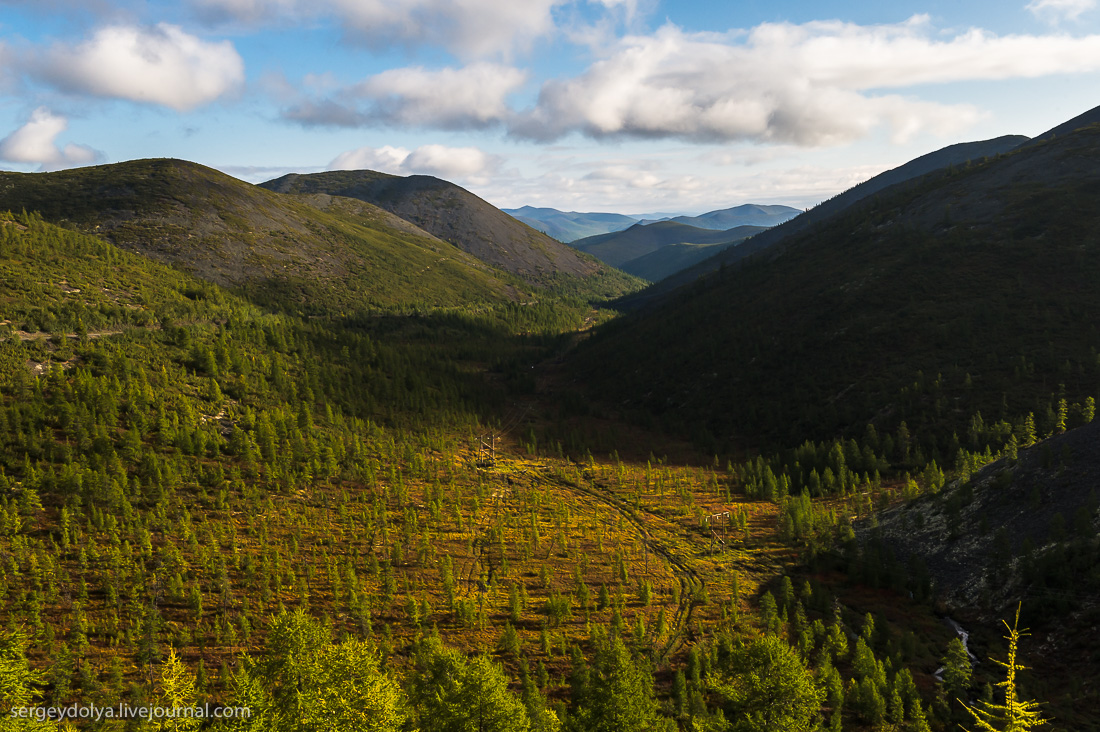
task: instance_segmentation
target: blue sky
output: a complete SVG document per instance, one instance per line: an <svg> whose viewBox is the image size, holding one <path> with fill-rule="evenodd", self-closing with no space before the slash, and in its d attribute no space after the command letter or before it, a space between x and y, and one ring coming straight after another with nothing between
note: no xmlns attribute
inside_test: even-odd
<svg viewBox="0 0 1100 732"><path fill-rule="evenodd" d="M0 168L29 172L149 157L184 157L256 183L292 171L368 168L400 174L425 173L453 180L504 208L527 204L586 211L702 211L752 202L808 207L890 167L949 144L1010 134L1035 135L1100 103L1100 0L913 0L905 2L819 0L815 2L598 0L0 0Z"/></svg>

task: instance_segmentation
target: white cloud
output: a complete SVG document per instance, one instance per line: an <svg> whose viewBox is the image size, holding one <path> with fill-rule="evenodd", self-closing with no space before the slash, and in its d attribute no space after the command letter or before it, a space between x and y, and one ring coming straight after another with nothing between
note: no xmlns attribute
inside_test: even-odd
<svg viewBox="0 0 1100 732"><path fill-rule="evenodd" d="M1033 0L1025 7L1038 17L1043 18L1056 23L1063 20L1076 21L1082 14L1095 8L1097 4L1096 0Z"/></svg>
<svg viewBox="0 0 1100 732"><path fill-rule="evenodd" d="M379 148L365 147L343 153L333 160L328 166L328 170L350 170L367 169L399 175L423 174L437 176L448 180L481 176L499 167L500 162L498 158L473 147L448 147L431 143L410 151L404 148L388 146Z"/></svg>
<svg viewBox="0 0 1100 732"><path fill-rule="evenodd" d="M401 167L410 154L410 150L403 148L387 146L381 148L363 147L342 153L333 160L328 166L328 170L359 170L364 169L400 175L405 173Z"/></svg>
<svg viewBox="0 0 1100 732"><path fill-rule="evenodd" d="M62 149L56 142L57 137L67 129L68 124L66 118L55 115L43 106L33 112L25 124L0 141L0 160L16 163L30 163L40 165L42 170L51 170L86 165L99 161L102 156L96 151L88 147L68 143Z"/></svg>
<svg viewBox="0 0 1100 732"><path fill-rule="evenodd" d="M807 147L847 143L886 128L894 141L902 143L922 134L953 135L974 124L983 115L974 105L941 103L920 98L907 90L924 85L1023 78L1100 70L1100 36L1024 35L997 36L977 29L948 36L938 33L925 15L898 24L871 26L829 21L802 24L772 23L726 34L689 33L669 24L652 34L627 36L600 52L597 60L578 76L544 82L535 106L521 112L509 106L510 97L525 87L529 74L513 66L481 61L457 68L429 69L414 67L388 70L354 85L334 89L330 76L307 80L308 91L282 112L285 118L309 126L391 126L462 130L504 125L513 137L550 142L575 132L595 138L677 138L697 143L741 140Z"/></svg>
<svg viewBox="0 0 1100 732"><path fill-rule="evenodd" d="M506 116L509 111L504 100L526 82L527 74L519 69L487 63L477 63L460 69L427 70L420 68L405 68L388 70L365 81L356 88L357 93L375 101L380 114L387 120L402 124L452 126L491 124Z"/></svg>
<svg viewBox="0 0 1100 732"><path fill-rule="evenodd" d="M742 140L810 146L842 143L865 136L880 126L888 126L895 140L903 141L923 131L951 135L975 122L980 112L970 105L948 105L881 91L960 81L1027 78L1100 69L1100 36L995 36L975 29L941 41L923 15L902 24L866 26L837 22L763 24L744 34L687 33L669 24L652 35L627 37L578 77L547 82L541 89L537 106L516 118L510 132L519 137L551 141L575 131L593 137L673 137L699 142Z"/></svg>
<svg viewBox="0 0 1100 732"><path fill-rule="evenodd" d="M69 92L162 105L180 111L187 111L237 91L244 83L244 62L229 41L207 42L185 32L177 26L160 24L152 29L121 25L101 28L88 40L73 47L57 44L45 52L33 54L24 65L28 72Z"/></svg>
<svg viewBox="0 0 1100 732"><path fill-rule="evenodd" d="M703 164L683 164L679 161L638 158L601 160L585 159L573 160L557 165L551 160L543 160L544 172L527 176L514 170L505 169L470 187L473 192L500 207L547 206L562 210L635 212L650 211L708 211L745 203L781 203L802 208L811 206L882 172L885 166L874 165L833 166L822 161L795 166L749 171L721 171Z"/></svg>
<svg viewBox="0 0 1100 732"><path fill-rule="evenodd" d="M527 74L516 68L478 61L466 67L431 70L418 67L393 69L380 73L324 99L300 102L284 112L286 118L307 125L347 126L386 125L414 126L453 129L483 128L499 123L510 115L506 99L526 82Z"/></svg>
<svg viewBox="0 0 1100 732"><path fill-rule="evenodd" d="M553 9L572 0L190 0L201 16L216 22L228 20L250 23L323 17L335 17L350 39L377 47L424 45L441 46L466 59L505 56L529 46L533 41L554 31Z"/></svg>

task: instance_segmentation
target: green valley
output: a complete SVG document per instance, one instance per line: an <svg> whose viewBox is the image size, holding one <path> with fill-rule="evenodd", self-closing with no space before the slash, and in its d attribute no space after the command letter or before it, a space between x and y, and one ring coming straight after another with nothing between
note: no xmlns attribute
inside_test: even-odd
<svg viewBox="0 0 1100 732"><path fill-rule="evenodd" d="M68 721L12 717L19 708L247 708L251 717L200 722L206 729L305 730L953 730L970 723L965 707L997 709L1003 675L994 662L1018 651L1028 666L1011 686L1053 720L1051 730L1096 725L1096 644L1082 638L1095 620L1096 497L1095 400L1100 379L1094 201L1099 129L1087 127L968 164L933 168L798 225L705 232L721 247L736 232L749 255L624 316L616 308L644 283L528 228L451 183L362 171L290 176L256 187L190 163L160 159L0 179L0 356L0 693L5 729L62 729ZM104 719L78 723L93 729L200 729L199 720ZM1000 639L1017 606L1043 643ZM648 259L688 255L648 238ZM656 232L692 228L667 222L636 228ZM969 630L966 649L946 616Z"/></svg>

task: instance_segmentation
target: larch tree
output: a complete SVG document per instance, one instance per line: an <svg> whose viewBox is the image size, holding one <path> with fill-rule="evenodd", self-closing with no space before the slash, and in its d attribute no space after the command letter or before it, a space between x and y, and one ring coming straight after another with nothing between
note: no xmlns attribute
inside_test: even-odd
<svg viewBox="0 0 1100 732"><path fill-rule="evenodd" d="M1006 679L996 685L1004 690L1005 698L1003 705L981 699L972 707L963 703L964 707L974 719L980 732L1023 732L1043 726L1049 721L1042 718L1037 702L1019 699L1016 683L1016 672L1027 668L1017 662L1018 645L1020 639L1027 632L1018 630L1020 606L1018 605L1013 625L1008 627L1007 621L1003 621L1009 633L1005 636L1009 643L1008 661L993 660L1006 669Z"/></svg>

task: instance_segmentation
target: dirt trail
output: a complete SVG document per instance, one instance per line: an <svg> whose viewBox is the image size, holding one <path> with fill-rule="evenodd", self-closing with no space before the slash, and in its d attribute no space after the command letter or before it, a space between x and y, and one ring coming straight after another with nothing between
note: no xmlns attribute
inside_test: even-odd
<svg viewBox="0 0 1100 732"><path fill-rule="evenodd" d="M669 625L671 635L659 653L659 660L663 660L678 648L683 639L683 632L690 624L696 590L706 584L699 573L693 568L668 545L657 539L649 529L637 516L633 507L614 495L587 487L559 475L548 475L539 470L530 470L531 473L547 483L588 498L601 505L613 509L633 526L650 552L664 560L670 567L680 586L680 599L675 613ZM653 520L665 521L643 508Z"/></svg>

